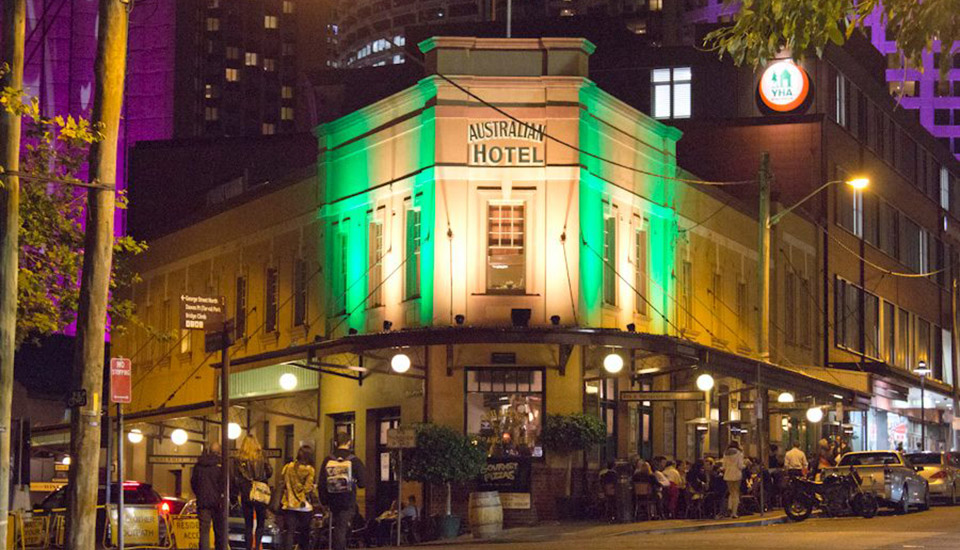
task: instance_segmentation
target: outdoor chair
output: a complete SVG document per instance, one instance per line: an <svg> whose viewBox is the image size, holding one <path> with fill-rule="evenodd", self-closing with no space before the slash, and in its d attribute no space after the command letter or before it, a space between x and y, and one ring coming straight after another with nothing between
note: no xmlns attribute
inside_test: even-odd
<svg viewBox="0 0 960 550"><path fill-rule="evenodd" d="M653 485L648 482L634 482L633 487L634 501L635 505L634 516L638 519L642 517L647 520L659 519L659 498L654 489Z"/></svg>
<svg viewBox="0 0 960 550"><path fill-rule="evenodd" d="M705 512L704 508L705 502L705 494L688 488L686 506L686 519L703 519Z"/></svg>

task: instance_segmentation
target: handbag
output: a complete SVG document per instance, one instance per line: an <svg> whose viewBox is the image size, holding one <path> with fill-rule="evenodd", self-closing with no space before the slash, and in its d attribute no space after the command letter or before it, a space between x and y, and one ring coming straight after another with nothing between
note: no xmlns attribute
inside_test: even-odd
<svg viewBox="0 0 960 550"><path fill-rule="evenodd" d="M263 504L269 504L271 501L271 491L269 486L267 483L259 481L251 481L251 488L249 494L249 500Z"/></svg>

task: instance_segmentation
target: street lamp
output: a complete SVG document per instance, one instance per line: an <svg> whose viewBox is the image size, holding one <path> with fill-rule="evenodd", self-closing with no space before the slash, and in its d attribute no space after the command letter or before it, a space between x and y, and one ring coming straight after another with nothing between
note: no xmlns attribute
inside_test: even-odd
<svg viewBox="0 0 960 550"><path fill-rule="evenodd" d="M714 386L714 378L709 373L704 373L699 376L696 380L696 385L699 390L706 392L710 391Z"/></svg>
<svg viewBox="0 0 960 550"><path fill-rule="evenodd" d="M391 368L394 372L402 374L409 370L411 366L411 362L410 357L403 353L398 353L392 357L391 362Z"/></svg>
<svg viewBox="0 0 960 550"><path fill-rule="evenodd" d="M188 440L188 434L184 429L178 428L171 433L170 438L173 443L178 446L185 444Z"/></svg>
<svg viewBox="0 0 960 550"><path fill-rule="evenodd" d="M931 369L927 365L925 361L920 360L917 367L914 371L914 373L920 376L921 386L921 451L925 451L925 378L932 373Z"/></svg>
<svg viewBox="0 0 960 550"><path fill-rule="evenodd" d="M819 423L823 418L824 413L822 409L818 406L811 406L806 412L806 417L809 422L814 423Z"/></svg>
<svg viewBox="0 0 960 550"><path fill-rule="evenodd" d="M789 392L784 391L779 394L777 400L780 403L795 403L795 398L793 394Z"/></svg>
<svg viewBox="0 0 960 550"><path fill-rule="evenodd" d="M758 265L759 294L758 315L759 319L758 334L758 351L762 362L769 362L770 268L771 242L771 229L789 213L832 185L840 183L845 183L857 190L862 190L869 186L869 179L863 176L844 180L832 180L825 183L789 207L771 216L770 207L769 153L763 153L758 181L759 185L759 249L760 261Z"/></svg>
<svg viewBox="0 0 960 550"><path fill-rule="evenodd" d="M611 374L616 374L620 372L624 365L623 359L618 353L612 352L605 356L603 362L603 366L605 371Z"/></svg>
<svg viewBox="0 0 960 550"><path fill-rule="evenodd" d="M235 440L239 438L242 432L242 428L238 423L230 422L228 425L228 439Z"/></svg>
<svg viewBox="0 0 960 550"><path fill-rule="evenodd" d="M138 444L142 442L144 438L144 435L140 429L134 427L127 435L128 441L132 444Z"/></svg>
<svg viewBox="0 0 960 550"><path fill-rule="evenodd" d="M279 380L279 384L281 388L285 391L291 391L296 388L298 384L298 380L295 374L291 373L285 373L280 376Z"/></svg>

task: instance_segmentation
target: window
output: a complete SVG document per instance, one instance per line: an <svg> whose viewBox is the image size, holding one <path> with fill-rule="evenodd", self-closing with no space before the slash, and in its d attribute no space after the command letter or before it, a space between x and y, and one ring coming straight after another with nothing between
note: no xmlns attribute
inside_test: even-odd
<svg viewBox="0 0 960 550"><path fill-rule="evenodd" d="M368 228L368 248L369 252L368 259L369 266L368 285L368 293L370 297L368 303L370 307L377 307L383 305L381 284L382 280L383 236L383 225L378 216L370 221Z"/></svg>
<svg viewBox="0 0 960 550"><path fill-rule="evenodd" d="M269 29L276 29L278 26L278 20L277 16L269 15L264 15L264 28Z"/></svg>
<svg viewBox="0 0 960 550"><path fill-rule="evenodd" d="M911 369L913 361L912 356L913 351L912 340L913 331L910 313L903 309L898 309L897 326L897 334L896 351L897 365L904 368Z"/></svg>
<svg viewBox="0 0 960 550"><path fill-rule="evenodd" d="M294 91L292 86L281 86L281 99L292 99Z"/></svg>
<svg viewBox="0 0 960 550"><path fill-rule="evenodd" d="M950 120L951 116L951 113L949 109L934 109L934 124L940 126L946 126L951 124Z"/></svg>
<svg viewBox="0 0 960 550"><path fill-rule="evenodd" d="M801 346L808 347L812 346L811 321L811 303L813 296L811 292L809 279L805 278L800 278L800 291L798 294L798 303L796 309L797 314L798 336L798 342Z"/></svg>
<svg viewBox="0 0 960 550"><path fill-rule="evenodd" d="M723 321L723 278L722 274L719 270L714 272L712 279L712 285L711 289L712 295L712 306L715 328L714 333L722 337L725 331L725 327Z"/></svg>
<svg viewBox="0 0 960 550"><path fill-rule="evenodd" d="M616 277L617 255L617 221L616 212L614 214L604 219L603 266L603 300L605 304L615 306L617 303L617 282Z"/></svg>
<svg viewBox="0 0 960 550"><path fill-rule="evenodd" d="M187 354L191 353L192 347L192 331L189 329L180 329L180 354Z"/></svg>
<svg viewBox="0 0 960 550"><path fill-rule="evenodd" d="M864 297L864 332L865 330L864 343L865 347L864 354L869 357L880 358L879 347L879 298L875 295L868 292L861 291Z"/></svg>
<svg viewBox="0 0 960 550"><path fill-rule="evenodd" d="M888 83L888 89L890 94L895 97L917 97L919 92L919 83L914 80L908 80L904 81L898 80L897 81Z"/></svg>
<svg viewBox="0 0 960 550"><path fill-rule="evenodd" d="M466 368L466 433L486 439L492 456L542 456L539 438L544 412L544 371L540 369L495 367L491 368Z"/></svg>
<svg viewBox="0 0 960 550"><path fill-rule="evenodd" d="M651 97L651 113L655 118L666 119L688 118L691 116L692 72L690 67L678 67L672 68L654 69L651 73L652 92Z"/></svg>
<svg viewBox="0 0 960 550"><path fill-rule="evenodd" d="M681 270L681 299L679 316L682 320L682 327L689 330L693 330L693 298L692 265L691 261L683 260Z"/></svg>
<svg viewBox="0 0 960 550"><path fill-rule="evenodd" d="M750 322L750 317L748 297L748 290L747 283L741 280L737 282L736 310L740 333L745 334L751 329Z"/></svg>
<svg viewBox="0 0 960 550"><path fill-rule="evenodd" d="M921 263L920 248L921 231L917 224L905 216L900 216L899 258L901 262L915 271L919 272Z"/></svg>
<svg viewBox="0 0 960 550"><path fill-rule="evenodd" d="M860 289L845 280L836 278L835 301L835 338L837 347L860 352L860 321L859 298Z"/></svg>
<svg viewBox="0 0 960 550"><path fill-rule="evenodd" d="M239 47L231 46L227 46L225 52L225 57L230 60L234 60L239 59L240 51Z"/></svg>
<svg viewBox="0 0 960 550"><path fill-rule="evenodd" d="M239 73L238 69L234 68L225 68L225 77L228 82L235 82L239 80Z"/></svg>
<svg viewBox="0 0 960 550"><path fill-rule="evenodd" d="M294 109L291 107L281 107L281 120L293 120L294 116Z"/></svg>
<svg viewBox="0 0 960 550"><path fill-rule="evenodd" d="M858 190L856 194L858 197L862 207L862 235L865 241L874 246L879 246L879 216L880 200L876 193L864 193Z"/></svg>
<svg viewBox="0 0 960 550"><path fill-rule="evenodd" d="M931 250L930 243L929 234L925 229L920 229L919 235L920 239L919 250L920 256L919 267L916 269L920 272L926 272L930 271L930 254Z"/></svg>
<svg viewBox="0 0 960 550"><path fill-rule="evenodd" d="M208 0L207 4L208 8L213 9L219 8L220 6L220 1L218 0Z"/></svg>
<svg viewBox="0 0 960 550"><path fill-rule="evenodd" d="M931 347L931 323L917 316L916 320L917 326L916 331L916 343L915 356L918 361L925 361L930 368L934 368L930 351Z"/></svg>
<svg viewBox="0 0 960 550"><path fill-rule="evenodd" d="M879 248L890 256L896 258L897 256L899 236L899 229L898 225L899 213L897 209L885 202L881 202L879 213L880 219Z"/></svg>
<svg viewBox="0 0 960 550"><path fill-rule="evenodd" d="M847 127L847 81L845 77L837 73L835 84L835 93L834 120L841 126Z"/></svg>
<svg viewBox="0 0 960 550"><path fill-rule="evenodd" d="M883 360L889 365L894 365L896 361L896 308L892 303L884 301L881 320L882 324Z"/></svg>
<svg viewBox="0 0 960 550"><path fill-rule="evenodd" d="M663 2L663 0L649 0L649 10L652 11L658 11L662 10Z"/></svg>
<svg viewBox="0 0 960 550"><path fill-rule="evenodd" d="M942 369L943 371L943 376L942 381L947 384L951 385L954 383L953 368L953 357L951 332L947 329L941 329L941 355L943 363Z"/></svg>
<svg viewBox="0 0 960 550"><path fill-rule="evenodd" d="M214 99L219 97L220 95L219 91L219 87L213 84L205 84L204 95L206 99Z"/></svg>
<svg viewBox="0 0 960 550"><path fill-rule="evenodd" d="M278 270L274 267L266 268L265 279L265 295L264 332L269 333L277 332L278 301L279 297Z"/></svg>
<svg viewBox="0 0 960 550"><path fill-rule="evenodd" d="M487 290L491 292L506 293L523 293L525 289L526 263L525 208L523 203L490 202L488 208L487 277Z"/></svg>
<svg viewBox="0 0 960 550"><path fill-rule="evenodd" d="M307 261L301 258L294 260L294 290L293 313L293 326L298 327L305 326L306 322L307 308L307 282L308 278L307 271Z"/></svg>
<svg viewBox="0 0 960 550"><path fill-rule="evenodd" d="M419 208L408 207L406 211L406 230L405 235L406 239L405 254L405 299L419 298L420 294L421 228L421 212Z"/></svg>
<svg viewBox="0 0 960 550"><path fill-rule="evenodd" d="M247 296L247 279L243 276L238 276L236 280L236 290L235 331L235 339L238 341L243 339L246 333Z"/></svg>
<svg viewBox="0 0 960 550"><path fill-rule="evenodd" d="M335 236L334 245L333 264L336 268L332 282L331 310L332 316L338 316L346 313L346 291L348 287L348 272L349 268L348 263L348 236L345 229L340 226L340 224L335 224L332 232ZM342 223L347 225L350 221L346 219Z"/></svg>
<svg viewBox="0 0 960 550"><path fill-rule="evenodd" d="M295 3L291 0L283 0L282 5L282 12L285 14L290 14L294 13L295 9Z"/></svg>
<svg viewBox="0 0 960 550"><path fill-rule="evenodd" d="M220 27L220 22L219 18L213 17L208 17L206 20L206 30L212 32L219 31Z"/></svg>
<svg viewBox="0 0 960 550"><path fill-rule="evenodd" d="M797 275L791 270L786 275L784 282L784 304L785 308L784 325L785 340L787 344L797 344L796 332L796 318L795 314L797 301Z"/></svg>
<svg viewBox="0 0 960 550"><path fill-rule="evenodd" d="M271 123L262 123L262 135L271 135L275 134L276 129L275 128L275 124Z"/></svg>
<svg viewBox="0 0 960 550"><path fill-rule="evenodd" d="M941 167L939 173L940 206L945 210L950 210L950 188L949 173L947 167Z"/></svg>
<svg viewBox="0 0 960 550"><path fill-rule="evenodd" d="M272 58L263 58L263 67L265 71L272 72L276 71L276 60Z"/></svg>
<svg viewBox="0 0 960 550"><path fill-rule="evenodd" d="M256 66L258 63L258 54L254 52L245 52L245 64L248 66Z"/></svg>
<svg viewBox="0 0 960 550"><path fill-rule="evenodd" d="M281 45L281 56L290 56L294 55L295 47L294 43L290 42L283 42Z"/></svg>
<svg viewBox="0 0 960 550"><path fill-rule="evenodd" d="M218 107L208 106L204 110L205 120L210 121L215 121L219 119Z"/></svg>
<svg viewBox="0 0 960 550"><path fill-rule="evenodd" d="M647 296L647 232L637 229L634 234L634 274L635 302L635 309L638 314L646 316L648 311Z"/></svg>

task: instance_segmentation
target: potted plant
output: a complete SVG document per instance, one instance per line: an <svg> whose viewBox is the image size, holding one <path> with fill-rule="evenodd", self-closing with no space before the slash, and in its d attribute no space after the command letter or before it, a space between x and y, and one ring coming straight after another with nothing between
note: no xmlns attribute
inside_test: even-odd
<svg viewBox="0 0 960 550"><path fill-rule="evenodd" d="M606 430L602 421L595 416L582 413L546 415L541 432L540 441L546 451L555 453L566 459L565 474L564 497L558 499L558 512L561 518L571 518L577 509L572 497L572 470L574 455L579 451L588 451L593 447L605 441L606 435Z"/></svg>
<svg viewBox="0 0 960 550"><path fill-rule="evenodd" d="M462 483L474 480L481 472L486 460L484 449L477 445L468 437L449 427L425 423L416 427L416 448L409 451L409 459L405 452L403 464L404 479L426 483L444 485L446 489L445 514L440 520L440 532L442 538L453 538L459 534L461 519L451 513L451 488L454 483Z"/></svg>

